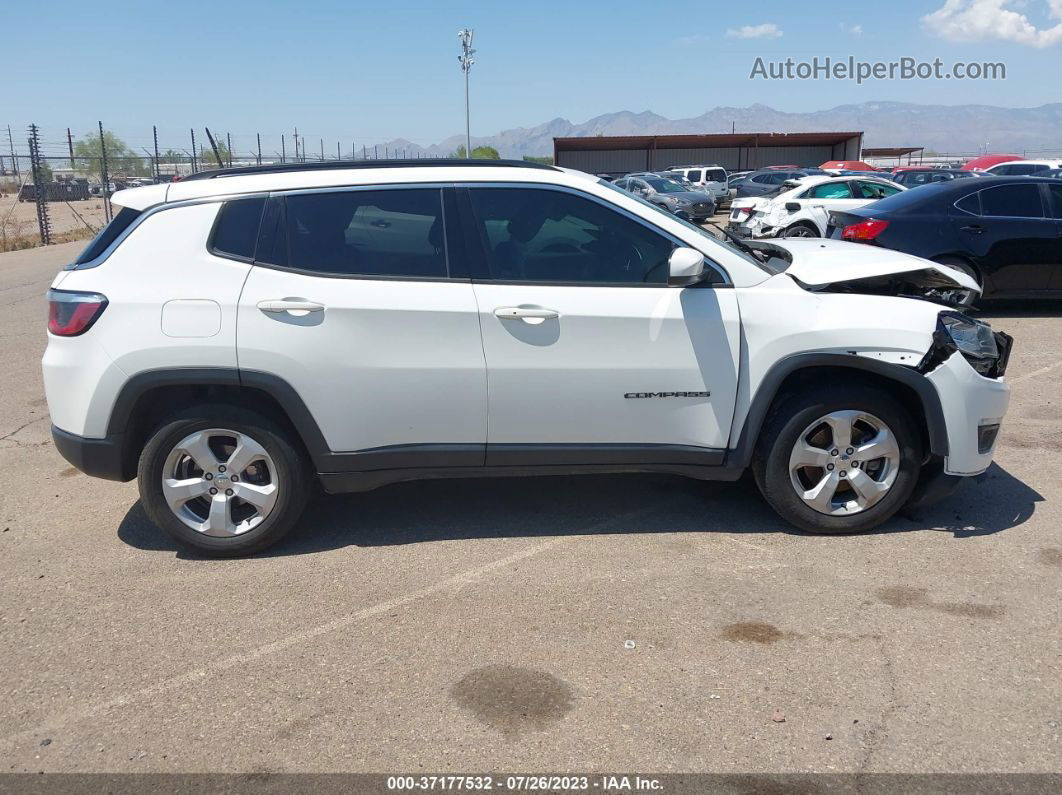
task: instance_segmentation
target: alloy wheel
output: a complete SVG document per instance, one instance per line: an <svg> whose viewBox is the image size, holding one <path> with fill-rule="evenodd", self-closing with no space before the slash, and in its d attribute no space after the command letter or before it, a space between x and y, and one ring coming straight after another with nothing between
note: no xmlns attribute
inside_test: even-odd
<svg viewBox="0 0 1062 795"><path fill-rule="evenodd" d="M829 515L849 515L865 511L885 497L895 482L900 466L900 450L895 435L881 419L869 413L856 410L840 410L824 415L808 425L797 438L790 456L789 469L792 486L804 503L817 512Z"/></svg>
<svg viewBox="0 0 1062 795"><path fill-rule="evenodd" d="M196 532L215 537L229 537L241 535L255 528L268 517L276 504L280 486L276 466L265 448L249 436L230 429L213 428L194 432L176 444L167 457L162 474L162 492L167 504L181 522Z"/></svg>

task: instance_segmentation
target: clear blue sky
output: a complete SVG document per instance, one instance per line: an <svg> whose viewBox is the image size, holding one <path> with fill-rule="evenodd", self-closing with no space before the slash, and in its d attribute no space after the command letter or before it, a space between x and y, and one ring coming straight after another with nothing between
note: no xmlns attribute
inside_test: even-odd
<svg viewBox="0 0 1062 795"><path fill-rule="evenodd" d="M821 109L847 103L876 100L1033 106L1062 99L1062 0L959 0L932 23L921 19L944 6L945 0L896 0L890 3L796 3L791 0L613 2L372 2L236 0L99 4L53 0L45 4L6 2L3 17L5 50L0 125L10 124L21 141L28 122L38 122L50 143L69 125L77 136L92 130L97 119L137 146L149 144L152 123L159 125L163 145L187 145L188 127L230 131L244 148L259 130L277 147L277 136L297 125L313 151L322 136L332 152L337 138L369 144L401 136L425 145L463 131L463 86L457 60L459 26L476 29L477 63L472 72L472 124L474 136L562 117L578 122L616 110L649 110L673 118L695 116L714 106L760 103L788 111ZM748 80L754 57L802 59L851 56L873 60L909 55L946 60L1002 60L1009 66L1006 82L774 82ZM748 31L742 26L776 26Z"/></svg>

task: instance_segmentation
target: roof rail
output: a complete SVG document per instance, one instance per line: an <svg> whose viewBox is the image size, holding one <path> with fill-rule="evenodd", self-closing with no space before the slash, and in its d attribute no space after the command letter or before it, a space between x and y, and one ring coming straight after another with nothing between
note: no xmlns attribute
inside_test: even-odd
<svg viewBox="0 0 1062 795"><path fill-rule="evenodd" d="M200 180L234 176L275 173L328 170L342 170L372 168L433 167L510 167L551 170L557 170L552 166L524 160L506 160L442 158L330 161L287 163L253 166L222 168L198 172L184 177L179 181Z"/></svg>

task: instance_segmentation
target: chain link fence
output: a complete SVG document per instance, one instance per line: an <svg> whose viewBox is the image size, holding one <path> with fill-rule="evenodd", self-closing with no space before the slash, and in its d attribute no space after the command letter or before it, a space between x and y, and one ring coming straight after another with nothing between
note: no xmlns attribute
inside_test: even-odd
<svg viewBox="0 0 1062 795"><path fill-rule="evenodd" d="M292 134L240 136L242 145L234 144L232 134L189 128L186 144L161 146L157 127L152 127L148 145L134 150L98 122L94 131L75 140L70 128L46 131L33 124L21 132L10 127L0 128L0 252L85 239L96 234L112 217L111 195L121 189L173 181L206 169L293 162L416 158L430 155L420 148L357 147L354 142L335 142L334 150L320 138L312 151L296 128Z"/></svg>

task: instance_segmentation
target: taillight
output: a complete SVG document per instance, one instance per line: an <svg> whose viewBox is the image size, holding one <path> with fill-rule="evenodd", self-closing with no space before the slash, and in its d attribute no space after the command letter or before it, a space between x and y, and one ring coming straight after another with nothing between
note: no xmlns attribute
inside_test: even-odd
<svg viewBox="0 0 1062 795"><path fill-rule="evenodd" d="M846 226L842 232L842 239L853 241L872 241L882 233L889 224L889 221L871 219L852 225Z"/></svg>
<svg viewBox="0 0 1062 795"><path fill-rule="evenodd" d="M47 298L49 303L48 331L56 336L77 336L87 331L100 316L108 303L106 297L98 293L56 290L48 290Z"/></svg>
<svg viewBox="0 0 1062 795"><path fill-rule="evenodd" d="M739 215L749 215L752 211L752 207L735 207L735 213Z"/></svg>

